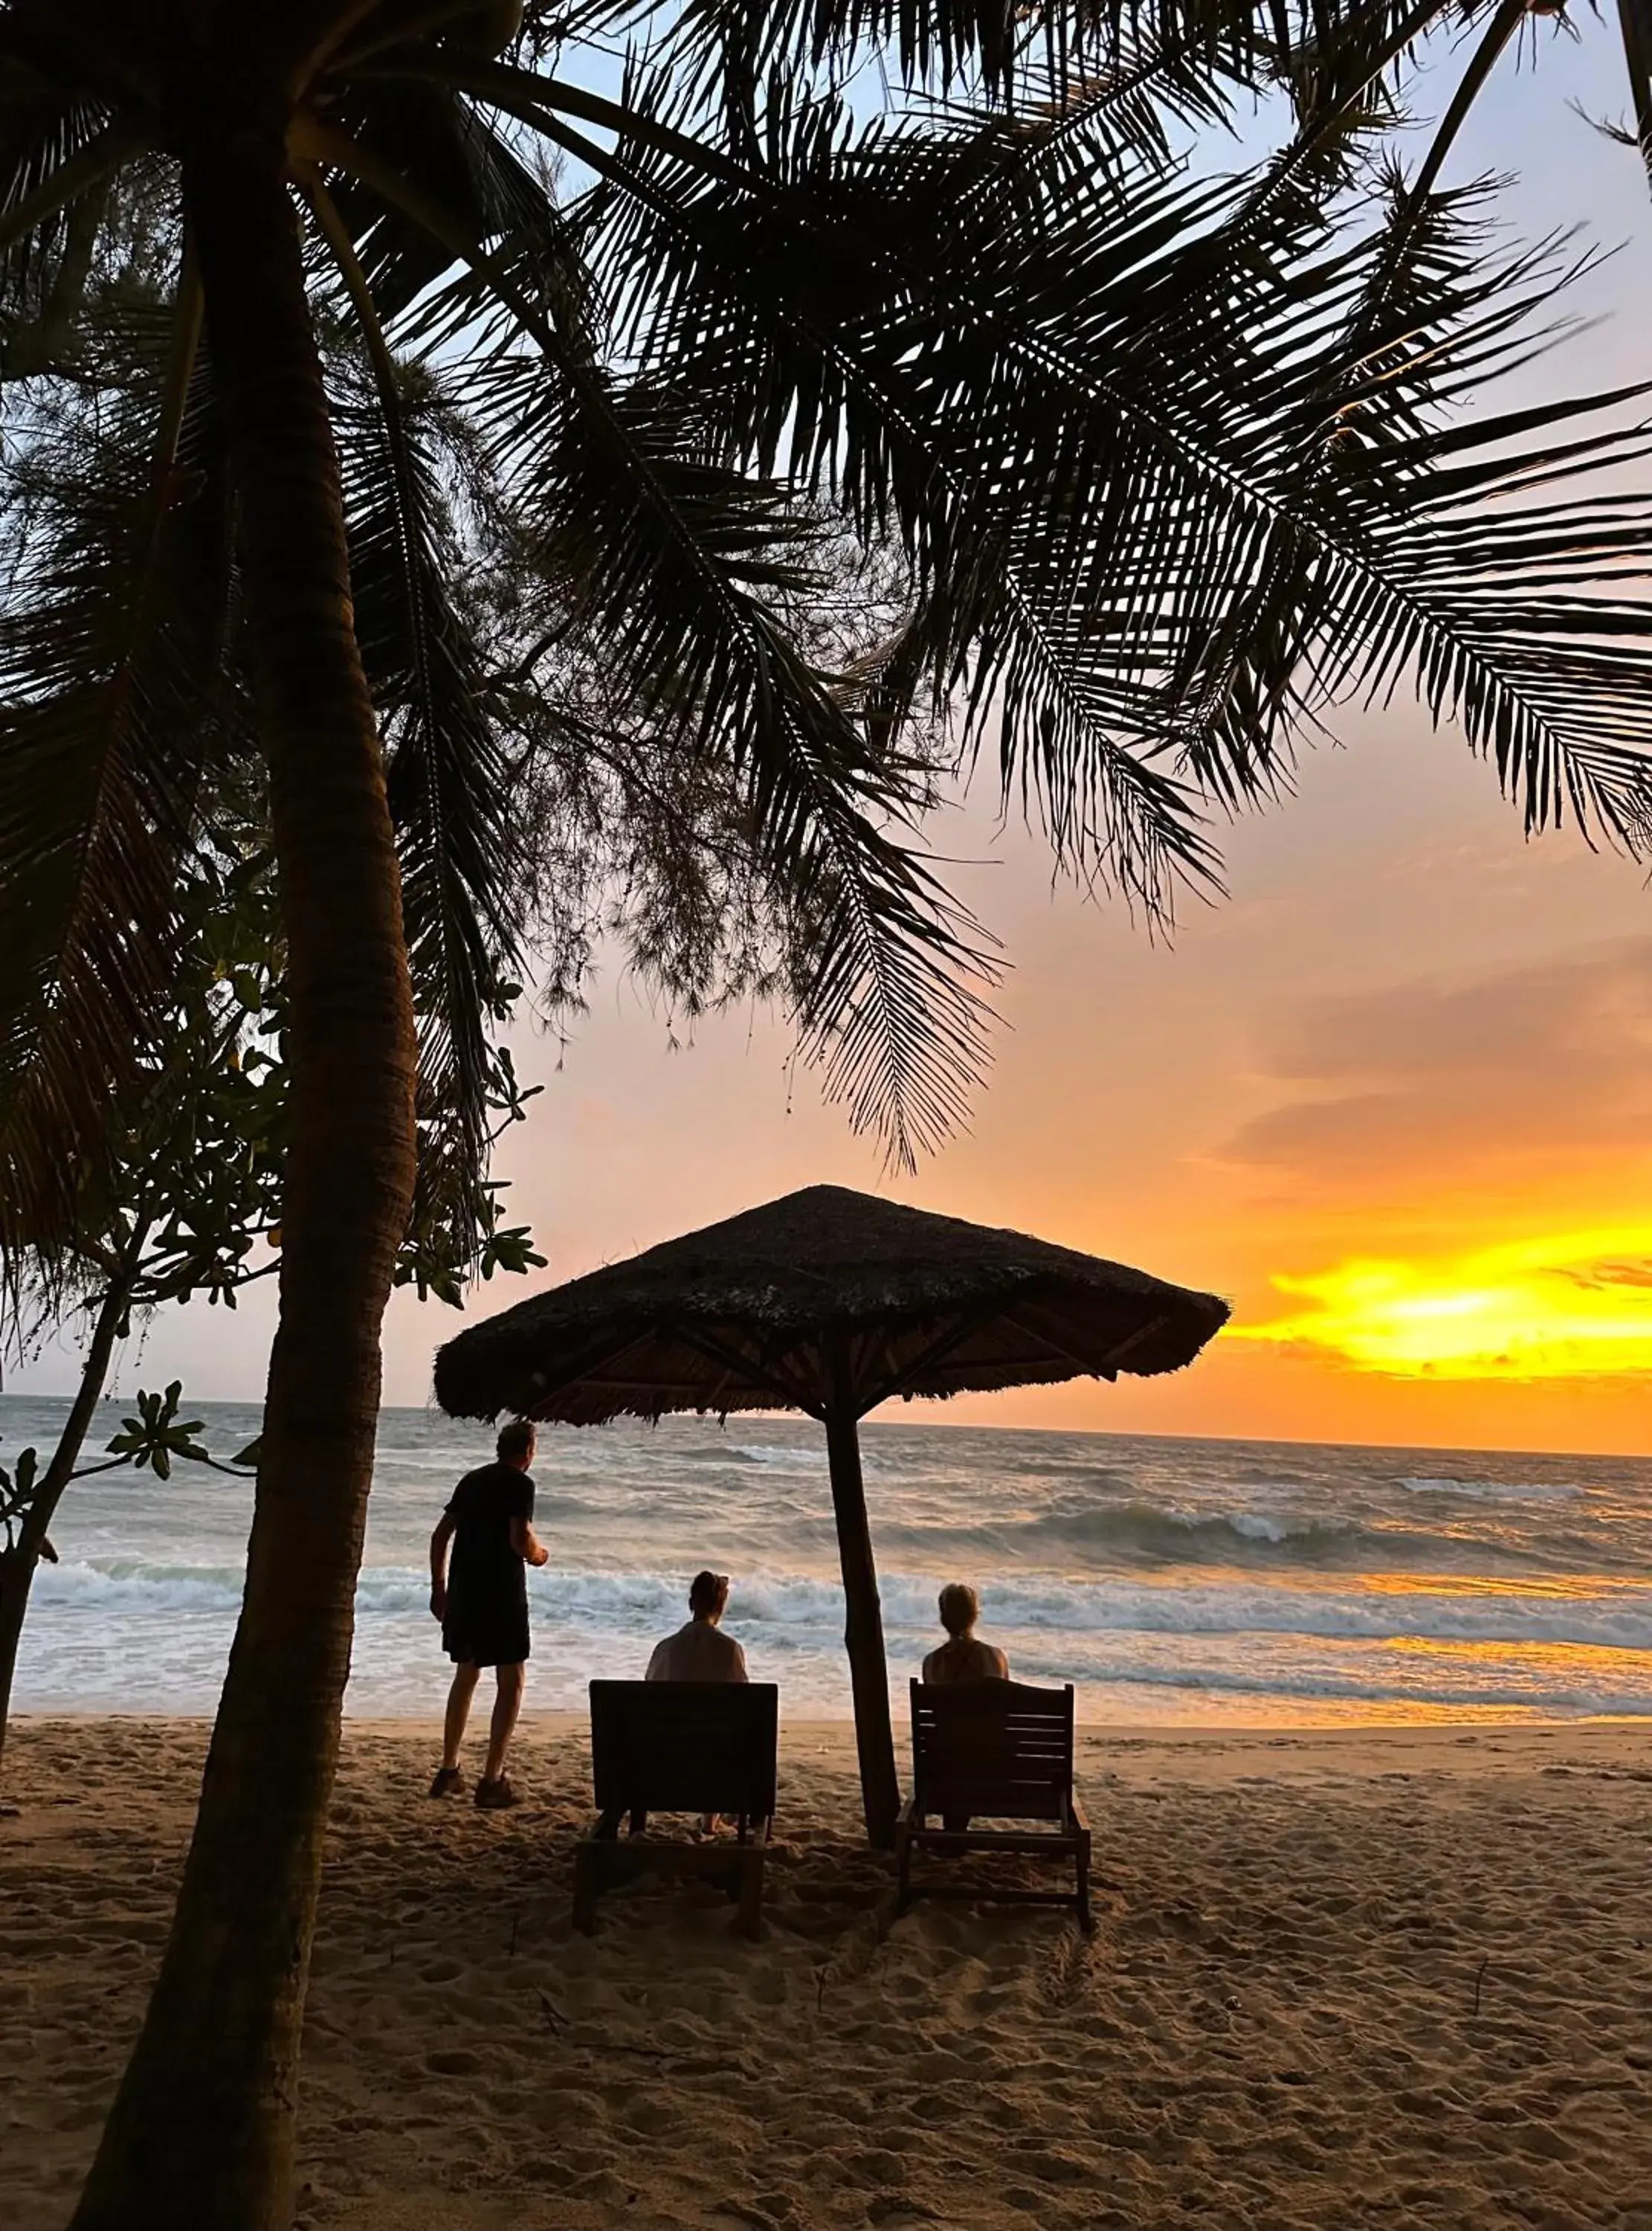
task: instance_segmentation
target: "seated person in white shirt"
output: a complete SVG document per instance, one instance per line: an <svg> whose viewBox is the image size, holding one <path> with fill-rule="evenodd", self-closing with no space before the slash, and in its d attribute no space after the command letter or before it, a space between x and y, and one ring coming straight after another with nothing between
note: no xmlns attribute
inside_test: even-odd
<svg viewBox="0 0 1652 2231"><path fill-rule="evenodd" d="M730 1577L702 1570L694 1578L689 1593L690 1620L655 1648L645 1675L648 1680L705 1681L745 1683L749 1679L745 1654L739 1643L721 1632L720 1623L729 1599Z"/></svg>
<svg viewBox="0 0 1652 2231"><path fill-rule="evenodd" d="M703 1570L695 1575L689 1591L690 1620L654 1648L645 1678L649 1681L700 1681L746 1683L749 1678L744 1651L739 1643L721 1632L720 1623L729 1598L730 1576ZM700 1833L713 1836L721 1824L720 1815L705 1815Z"/></svg>

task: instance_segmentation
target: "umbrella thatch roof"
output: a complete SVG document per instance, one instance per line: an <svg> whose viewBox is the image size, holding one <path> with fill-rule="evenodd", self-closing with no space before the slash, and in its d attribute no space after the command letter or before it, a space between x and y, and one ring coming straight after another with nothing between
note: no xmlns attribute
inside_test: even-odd
<svg viewBox="0 0 1652 2231"><path fill-rule="evenodd" d="M1229 1316L1227 1303L1126 1266L1010 1232L916 1210L840 1187L810 1187L535 1297L457 1336L437 1355L436 1399L449 1414L490 1419L503 1412L578 1424L687 1410L720 1413L785 1404L820 1414L830 1400L850 1401L857 1413L894 1394L938 1397L1092 1375L1157 1374L1187 1365Z"/></svg>

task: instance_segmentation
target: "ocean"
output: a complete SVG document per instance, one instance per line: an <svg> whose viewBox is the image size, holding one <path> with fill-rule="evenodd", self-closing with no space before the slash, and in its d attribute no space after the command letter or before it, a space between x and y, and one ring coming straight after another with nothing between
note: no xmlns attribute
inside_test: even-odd
<svg viewBox="0 0 1652 2231"><path fill-rule="evenodd" d="M1077 1684L1081 1717L1102 1723L1308 1724L1652 1714L1652 1465L1620 1459L1165 1439L875 1422L863 1430L864 1460L893 1680L898 1692L938 1636L934 1595L952 1578L978 1586L987 1633L1024 1679ZM578 1709L590 1677L640 1675L653 1642L681 1622L687 1576L703 1564L733 1576L726 1625L745 1644L754 1678L778 1679L791 1717L849 1717L849 1703L823 1437L807 1419L753 1418L545 1431L536 1466L538 1527L552 1562L529 1577L535 1630L529 1705ZM74 1485L53 1529L61 1562L41 1570L21 1652L15 1702L20 1710L203 1714L213 1708L238 1606L250 1490L202 1467L184 1466L170 1483L118 1471ZM448 1672L426 1599L428 1536L455 1477L491 1453L491 1435L421 1410L386 1410L382 1419L347 1706L358 1716L429 1717L439 1713ZM0 1463L53 1432L61 1403L0 1397ZM229 1456L258 1429L252 1406L194 1405L214 1452ZM91 1447L101 1448L126 1405L106 1404Z"/></svg>

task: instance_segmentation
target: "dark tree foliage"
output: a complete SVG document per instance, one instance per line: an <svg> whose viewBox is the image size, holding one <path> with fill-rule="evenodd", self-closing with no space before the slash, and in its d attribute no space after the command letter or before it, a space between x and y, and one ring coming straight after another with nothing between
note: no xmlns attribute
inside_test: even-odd
<svg viewBox="0 0 1652 2231"><path fill-rule="evenodd" d="M1182 0L1133 10L687 5L663 15L623 0L521 10L319 9L309 89L290 136L347 499L359 637L390 753L428 1094L454 1111L441 1152L474 1166L483 1141L484 1022L522 961L522 896L575 862L595 814L609 889L634 892L640 956L684 968L690 1007L716 982L700 903L726 899L735 982L784 990L829 1086L904 1159L958 1122L980 1061L991 952L908 837L933 793L939 727L956 714L966 761L991 745L1004 790L1039 815L1062 862L1157 916L1219 872L1205 816L1287 782L1293 750L1343 702L1410 688L1491 759L1533 829L1566 816L1638 849L1646 837L1642 507L1599 495L1602 471L1639 454L1586 398L1490 423L1460 409L1539 347L1564 253L1499 246L1476 195L1395 170L1384 151L1407 55L1443 12L1345 4L1307 13ZM46 562L25 539L0 657L31 732L8 756L31 802L0 807L0 837L30 861L35 997L4 1002L11 1154L76 1106L68 1035L119 1062L108 984L139 1006L164 981L169 868L225 708L190 678L223 673L236 610L233 520L164 129L121 94L116 19L87 10L113 74L65 107L48 12L15 1L2 27L12 57L7 362L126 395L132 424L109 424L103 540ZM1235 176L1189 172L1183 150L1252 91L1289 94L1297 123L1272 157ZM122 776L94 844L70 808L115 721ZM905 77L904 98L867 107L866 71L878 61ZM145 37L189 47L188 11L158 10ZM624 36L631 55L619 86L596 59ZM156 429L173 430L175 461L157 484ZM101 876L125 878L126 908L96 903ZM148 606L100 593L124 574ZM1485 10L1488 40L1526 18Z"/></svg>
<svg viewBox="0 0 1652 2231"><path fill-rule="evenodd" d="M241 1290L278 1269L287 1094L281 936L266 833L247 813L256 800L219 794L177 899L184 934L165 1026L106 1110L106 1152L79 1165L70 1222L28 1244L0 1251L0 1344L20 1359L55 1336L80 1352L79 1381L54 1449L23 1448L0 1476L0 1758L17 1650L37 1563L53 1558L49 1530L68 1487L85 1476L130 1465L168 1478L173 1460L214 1464L194 1421L180 1418L181 1385L145 1395L98 1464L81 1461L86 1437L119 1343L158 1310L201 1299L233 1309ZM403 1247L396 1277L458 1306L466 1277L543 1265L526 1227L504 1224L500 1184L473 1172L468 1198L426 1187ZM495 1047L487 1106L497 1127L520 1120L527 1096L516 1085L508 1051ZM256 1443L234 1458L236 1467L256 1466Z"/></svg>

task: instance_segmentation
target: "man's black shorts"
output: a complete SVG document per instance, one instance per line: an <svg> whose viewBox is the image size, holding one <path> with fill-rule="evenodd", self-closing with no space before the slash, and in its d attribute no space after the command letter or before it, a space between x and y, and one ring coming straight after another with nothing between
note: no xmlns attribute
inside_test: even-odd
<svg viewBox="0 0 1652 2231"><path fill-rule="evenodd" d="M526 1604L507 1600L469 1604L450 1594L442 1627L442 1643L448 1657L455 1662L469 1662L485 1667L525 1663L531 1652Z"/></svg>

